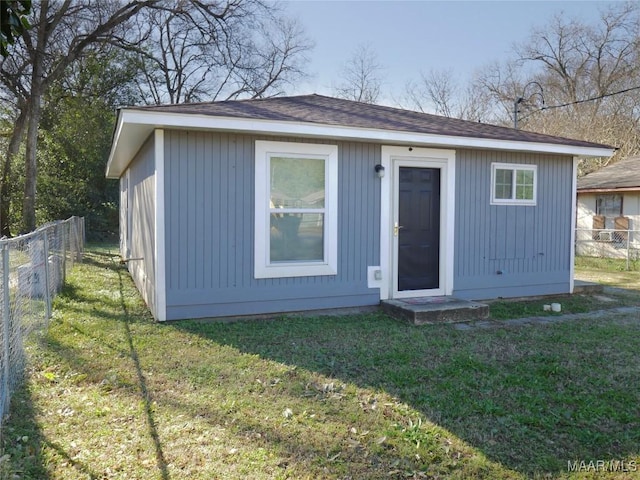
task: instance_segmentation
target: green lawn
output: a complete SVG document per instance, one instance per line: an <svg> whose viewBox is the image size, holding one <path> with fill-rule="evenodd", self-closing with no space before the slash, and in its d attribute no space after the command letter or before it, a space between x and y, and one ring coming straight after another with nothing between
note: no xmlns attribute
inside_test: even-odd
<svg viewBox="0 0 640 480"><path fill-rule="evenodd" d="M626 470L607 474L605 478L639 478L640 455L640 315L615 315L599 320L574 320L548 325L458 331L451 325L415 327L379 314L334 317L282 318L274 321L153 323L125 271L107 250L92 250L68 278L69 284L55 302L50 330L28 341L30 363L25 385L13 398L11 416L5 425L0 467L2 478L39 479L211 479L602 478L604 468ZM584 473L568 472L568 466L583 467Z"/></svg>

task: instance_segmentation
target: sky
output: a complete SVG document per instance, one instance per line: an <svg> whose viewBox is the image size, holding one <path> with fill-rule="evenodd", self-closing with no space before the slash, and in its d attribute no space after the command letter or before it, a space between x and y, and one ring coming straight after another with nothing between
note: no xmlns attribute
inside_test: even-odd
<svg viewBox="0 0 640 480"><path fill-rule="evenodd" d="M533 28L545 26L557 14L588 21L597 21L600 10L617 2L595 1L439 1L294 0L283 2L289 15L299 20L308 36L316 45L310 54L309 79L298 84L292 94L316 93L330 95L338 82L341 68L359 45L366 45L377 55L378 63L385 68L382 72L384 97L380 103L394 105L409 80L418 80L421 72L427 73L431 70L451 70L463 86L476 70L495 61L501 62L513 57L513 45L527 40Z"/></svg>

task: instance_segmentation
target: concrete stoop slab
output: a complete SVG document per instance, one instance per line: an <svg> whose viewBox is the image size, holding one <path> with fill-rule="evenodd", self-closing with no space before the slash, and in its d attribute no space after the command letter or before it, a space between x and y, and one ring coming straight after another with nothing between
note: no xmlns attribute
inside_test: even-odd
<svg viewBox="0 0 640 480"><path fill-rule="evenodd" d="M452 323L473 321L488 318L489 314L489 306L482 303L445 296L443 297L422 297L387 300L383 300L381 304L383 311L391 316L408 321L416 325L440 323Z"/></svg>

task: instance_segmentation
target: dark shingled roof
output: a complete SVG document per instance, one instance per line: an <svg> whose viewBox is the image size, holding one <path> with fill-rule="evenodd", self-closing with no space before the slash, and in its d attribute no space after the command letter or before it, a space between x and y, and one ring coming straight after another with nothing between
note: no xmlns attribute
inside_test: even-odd
<svg viewBox="0 0 640 480"><path fill-rule="evenodd" d="M433 115L384 106L363 103L314 94L299 96L259 99L171 105L132 107L134 109L172 113L195 114L226 117L308 123L379 130L386 130L438 135L539 143L584 147L613 148L606 145L564 138L498 126Z"/></svg>
<svg viewBox="0 0 640 480"><path fill-rule="evenodd" d="M633 189L635 188L640 189L640 156L632 156L607 166L578 179L577 190L596 190Z"/></svg>

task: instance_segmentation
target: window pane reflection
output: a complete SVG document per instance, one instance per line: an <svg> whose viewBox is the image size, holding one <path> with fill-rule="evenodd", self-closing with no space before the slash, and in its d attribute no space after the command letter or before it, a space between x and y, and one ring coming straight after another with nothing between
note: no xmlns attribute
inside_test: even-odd
<svg viewBox="0 0 640 480"><path fill-rule="evenodd" d="M270 259L271 263L280 262L305 261L324 261L324 214L318 213L270 213Z"/></svg>

